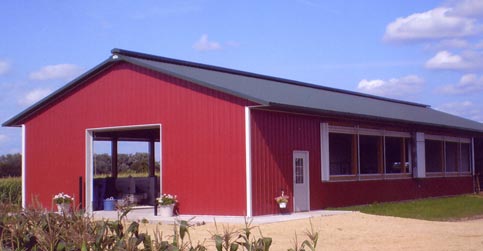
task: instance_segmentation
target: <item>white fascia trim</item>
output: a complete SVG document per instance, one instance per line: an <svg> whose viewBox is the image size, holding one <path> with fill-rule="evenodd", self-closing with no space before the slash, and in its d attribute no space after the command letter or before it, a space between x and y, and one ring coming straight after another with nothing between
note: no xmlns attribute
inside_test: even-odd
<svg viewBox="0 0 483 251"><path fill-rule="evenodd" d="M21 161L22 161L21 166L21 170L22 190L22 203L22 207L26 209L26 126L23 124L21 127L22 133L21 152L22 152Z"/></svg>
<svg viewBox="0 0 483 251"><path fill-rule="evenodd" d="M252 164L251 157L251 136L250 111L250 107L245 107L245 153L246 161L245 159L246 165L246 216L248 217L252 217L252 167L251 162Z"/></svg>

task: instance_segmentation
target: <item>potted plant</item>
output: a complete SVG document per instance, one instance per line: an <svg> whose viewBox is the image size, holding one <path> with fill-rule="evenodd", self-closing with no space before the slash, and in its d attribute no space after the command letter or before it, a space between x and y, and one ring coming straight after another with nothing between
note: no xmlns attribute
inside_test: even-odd
<svg viewBox="0 0 483 251"><path fill-rule="evenodd" d="M275 200L278 204L280 209L281 208L285 208L287 207L287 203L288 203L289 196L283 194L285 193L282 191L282 195L275 197Z"/></svg>
<svg viewBox="0 0 483 251"><path fill-rule="evenodd" d="M73 203L74 199L74 198L62 192L53 197L53 200L54 202L57 206L57 212L61 214L64 213L69 213L71 209L71 204Z"/></svg>
<svg viewBox="0 0 483 251"><path fill-rule="evenodd" d="M157 198L157 204L160 206L159 215L163 217L172 217L173 215L173 211L174 207L177 202L177 197L176 195L166 194L162 194L161 197Z"/></svg>

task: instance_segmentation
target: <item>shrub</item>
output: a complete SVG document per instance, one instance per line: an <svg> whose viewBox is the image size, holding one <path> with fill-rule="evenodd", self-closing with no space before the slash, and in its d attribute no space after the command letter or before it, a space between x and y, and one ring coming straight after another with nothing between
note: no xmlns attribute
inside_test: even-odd
<svg viewBox="0 0 483 251"><path fill-rule="evenodd" d="M21 178L3 178L1 179L0 180L0 203L14 204L19 205L21 204L21 190L22 192Z"/></svg>

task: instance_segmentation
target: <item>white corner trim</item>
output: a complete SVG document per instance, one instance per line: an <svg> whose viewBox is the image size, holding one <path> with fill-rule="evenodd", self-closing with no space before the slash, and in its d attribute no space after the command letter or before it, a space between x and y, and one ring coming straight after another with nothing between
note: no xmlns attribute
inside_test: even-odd
<svg viewBox="0 0 483 251"><path fill-rule="evenodd" d="M420 132L416 132L415 136L416 148L416 171L414 174L416 178L424 178L426 177L426 173L425 158L426 158L425 153L425 140L426 136L424 133Z"/></svg>
<svg viewBox="0 0 483 251"><path fill-rule="evenodd" d="M87 213L92 213L93 211L92 203L93 197L93 141L93 131L91 130L86 130L86 135L85 142L86 146L85 151L85 161L86 165L85 172L85 209Z"/></svg>
<svg viewBox="0 0 483 251"><path fill-rule="evenodd" d="M21 200L22 198L22 207L26 209L26 127L23 123L21 127L22 133L21 152L22 156L21 157L21 169L22 193Z"/></svg>
<svg viewBox="0 0 483 251"><path fill-rule="evenodd" d="M473 176L474 176L476 172L475 171L475 164L474 147L474 138L471 138L471 171Z"/></svg>
<svg viewBox="0 0 483 251"><path fill-rule="evenodd" d="M321 157L321 180L324 181L329 181L330 179L329 164L330 166L329 157L329 127L328 123L321 123L320 126L320 135Z"/></svg>
<svg viewBox="0 0 483 251"><path fill-rule="evenodd" d="M245 153L246 161L245 159L246 165L246 216L248 217L252 217L252 176L251 153L251 138L250 111L250 107L245 107Z"/></svg>

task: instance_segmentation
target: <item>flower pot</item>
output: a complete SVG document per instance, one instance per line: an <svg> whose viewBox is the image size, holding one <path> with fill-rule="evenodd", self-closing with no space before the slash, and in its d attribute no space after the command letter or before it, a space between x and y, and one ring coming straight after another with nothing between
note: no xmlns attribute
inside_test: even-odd
<svg viewBox="0 0 483 251"><path fill-rule="evenodd" d="M71 207L71 203L62 203L60 204L56 204L57 206L57 213L61 214L65 214L70 213Z"/></svg>
<svg viewBox="0 0 483 251"><path fill-rule="evenodd" d="M172 217L173 215L174 204L170 204L172 205L160 205L159 208L159 216L164 217Z"/></svg>
<svg viewBox="0 0 483 251"><path fill-rule="evenodd" d="M280 202L279 204L279 208L286 208L287 204L286 202Z"/></svg>

